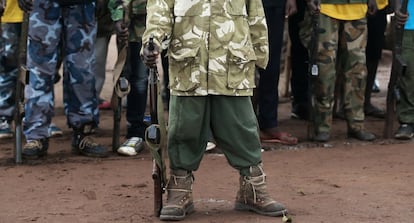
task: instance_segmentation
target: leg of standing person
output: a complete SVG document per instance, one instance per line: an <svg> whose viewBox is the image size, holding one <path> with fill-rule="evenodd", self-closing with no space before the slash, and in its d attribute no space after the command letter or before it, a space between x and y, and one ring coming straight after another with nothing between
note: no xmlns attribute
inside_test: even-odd
<svg viewBox="0 0 414 223"><path fill-rule="evenodd" d="M29 72L29 82L26 88L26 95L24 130L27 142L22 151L23 158L38 158L47 154L49 140L48 127L54 114L53 78L55 73L58 54L58 48L61 37L64 42L64 62L63 99L68 126L73 129L72 146L72 151L87 156L102 157L107 157L107 149L94 142L92 138L87 135L88 129L95 127L100 122L96 118L98 113L93 68L95 61L95 53L94 42L96 35L95 4L89 3L62 7L56 3L45 8L42 2L34 1L33 10L30 14L28 38L28 57L27 64ZM43 33L45 29L54 34L53 37L47 36L48 44L43 44L44 40L38 37L47 37ZM43 26L36 26L39 22ZM58 22L63 18L62 23Z"/></svg>
<svg viewBox="0 0 414 223"><path fill-rule="evenodd" d="M295 14L289 17L288 29L291 42L291 47L290 51L292 68L291 69L291 80L292 102L292 109L291 118L297 118L307 120L309 113L309 106L308 102L309 98L309 94L308 71L308 52L306 48L301 41L299 35L299 24L302 20L303 22L306 5L305 1L298 0L296 1L297 7L298 12Z"/></svg>
<svg viewBox="0 0 414 223"><path fill-rule="evenodd" d="M135 155L144 149L144 134L147 126L144 122L144 115L146 110L147 102L148 76L148 70L141 60L139 55L139 51L141 48L141 42L129 42L128 50L129 50L126 63L123 71L129 82L131 87L131 89L127 97L127 109L126 113L127 125L127 133L126 137L127 139L118 149L118 153L125 155Z"/></svg>
<svg viewBox="0 0 414 223"><path fill-rule="evenodd" d="M400 124L399 128L396 132L394 136L396 139L407 140L411 140L414 136L414 76L414 63L412 59L409 59L414 57L414 31L405 29L404 32L402 47L402 56L407 64L405 75L401 76L398 82L398 86L400 91L401 98L397 102L397 110L398 120ZM410 10L409 13L413 13Z"/></svg>
<svg viewBox="0 0 414 223"><path fill-rule="evenodd" d="M1 53L0 62L0 139L13 137L13 132L10 127L13 119L15 107L15 89L18 73L18 56L19 44L21 28L21 23L2 23L1 26L0 49Z"/></svg>
<svg viewBox="0 0 414 223"><path fill-rule="evenodd" d="M98 98L98 108L101 109L111 109L111 105L110 102L105 100L100 97L105 82L106 76L106 65L108 50L108 48L111 36L107 36L101 36L96 38L96 42L95 46L96 52L96 58L95 73L94 71L95 77L95 86L96 94Z"/></svg>
<svg viewBox="0 0 414 223"><path fill-rule="evenodd" d="M380 61L384 44L385 39L385 35L384 35L387 22L386 19L386 13L385 9L377 11L376 15L368 16L367 19L368 39L366 49L367 80L366 85L365 94L364 109L365 115L370 116L381 118L385 118L385 111L373 105L371 99L371 94L372 94L378 68L379 61Z"/></svg>
<svg viewBox="0 0 414 223"><path fill-rule="evenodd" d="M266 69L259 69L260 75L258 91L259 91L259 97L258 101L259 109L258 119L260 130L260 137L263 142L277 142L285 144L297 144L297 139L288 133L280 131L278 128L278 86L280 70L280 60L283 36L283 30L285 18L285 3L280 6L274 7L275 6L264 7L268 27L269 47L269 62Z"/></svg>
<svg viewBox="0 0 414 223"><path fill-rule="evenodd" d="M206 144L209 138L209 132L211 128L214 137L225 155L230 165L240 172L240 189L236 196L236 210L251 210L264 215L279 216L286 212L286 208L281 204L273 200L266 191L261 154L261 147L257 129L257 122L255 118L253 108L249 97L208 96L204 97L189 97L171 96L168 142L168 154L170 158L171 179L168 185L168 198L167 203L162 209L160 218L164 220L173 219L178 220L183 219L185 215L193 211L192 190L193 176L192 172L197 170L204 153ZM257 197L253 197L255 192Z"/></svg>

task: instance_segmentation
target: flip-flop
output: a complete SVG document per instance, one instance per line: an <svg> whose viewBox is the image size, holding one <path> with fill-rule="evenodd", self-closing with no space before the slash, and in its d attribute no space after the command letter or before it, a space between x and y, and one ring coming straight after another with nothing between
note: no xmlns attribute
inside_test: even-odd
<svg viewBox="0 0 414 223"><path fill-rule="evenodd" d="M266 137L261 137L261 142L268 143L279 143L287 145L295 145L298 143L298 139L290 134L285 132L276 132L278 133L274 133L270 136L269 134L266 134Z"/></svg>

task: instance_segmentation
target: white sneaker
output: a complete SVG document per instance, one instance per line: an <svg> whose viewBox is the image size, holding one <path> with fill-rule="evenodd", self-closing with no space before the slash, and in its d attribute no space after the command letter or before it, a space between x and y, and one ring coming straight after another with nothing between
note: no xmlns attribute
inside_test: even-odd
<svg viewBox="0 0 414 223"><path fill-rule="evenodd" d="M207 151L214 149L216 147L215 143L211 142L207 142L206 148L206 152Z"/></svg>
<svg viewBox="0 0 414 223"><path fill-rule="evenodd" d="M117 152L122 155L133 156L137 155L140 152L144 149L144 143L142 138L138 137L133 137L128 139L118 148Z"/></svg>

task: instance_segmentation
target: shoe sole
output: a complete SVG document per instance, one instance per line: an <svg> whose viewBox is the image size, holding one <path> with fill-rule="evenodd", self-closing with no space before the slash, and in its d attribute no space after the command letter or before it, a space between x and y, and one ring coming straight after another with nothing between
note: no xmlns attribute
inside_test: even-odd
<svg viewBox="0 0 414 223"><path fill-rule="evenodd" d="M108 154L103 154L91 153L87 153L79 151L76 147L75 150L73 147L72 149L72 154L77 155L81 155L89 157L100 158L105 158L109 156Z"/></svg>
<svg viewBox="0 0 414 223"><path fill-rule="evenodd" d="M395 135L394 137L395 139L404 140L409 140L413 138L414 136L414 134L409 134L411 135Z"/></svg>
<svg viewBox="0 0 414 223"><path fill-rule="evenodd" d="M278 211L272 212L265 212L261 211L254 207L250 206L246 204L240 203L236 203L235 206L235 210L240 211L249 211L254 212L261 215L275 217L279 217L287 214L288 212L288 210L286 209Z"/></svg>
<svg viewBox="0 0 414 223"><path fill-rule="evenodd" d="M174 215L163 215L161 214L159 218L164 221L177 221L182 220L188 215L194 212L194 204L190 204L184 211L184 214L180 216Z"/></svg>
<svg viewBox="0 0 414 223"><path fill-rule="evenodd" d="M13 138L14 135L11 133L9 134L4 134L0 135L0 139L9 139Z"/></svg>

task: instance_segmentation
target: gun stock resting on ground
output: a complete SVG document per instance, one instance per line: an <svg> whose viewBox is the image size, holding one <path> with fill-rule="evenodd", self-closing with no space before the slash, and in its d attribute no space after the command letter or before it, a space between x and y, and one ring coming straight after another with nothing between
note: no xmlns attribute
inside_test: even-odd
<svg viewBox="0 0 414 223"><path fill-rule="evenodd" d="M398 87L400 77L405 75L405 71L407 66L406 63L402 57L402 42L404 30L404 26L397 26L394 21L394 30L395 40L393 52L393 58L390 78L388 86L388 89L386 101L386 113L384 132L384 138L391 138L393 131L393 124L395 119L396 109L396 101L399 101L400 93ZM408 0L403 0L401 4L400 12L404 14L408 13L407 12L407 8Z"/></svg>
<svg viewBox="0 0 414 223"><path fill-rule="evenodd" d="M164 111L157 69L155 63L149 70L149 88L151 124L146 130L145 135L145 140L153 157L153 163L152 176L154 183L154 214L158 217L163 206L163 193L165 192L166 182L165 150L166 146L166 127L164 119ZM149 43L149 50L153 52L154 48L153 37L151 36Z"/></svg>
<svg viewBox="0 0 414 223"><path fill-rule="evenodd" d="M23 22L22 22L19 46L19 71L16 83L15 102L14 122L15 124L15 150L14 155L16 163L22 163L22 119L24 115L24 90L29 74L29 72L26 66L27 56L27 42L29 13L24 13L23 16Z"/></svg>

